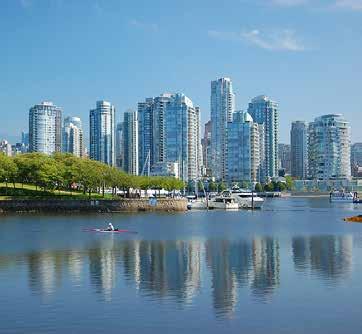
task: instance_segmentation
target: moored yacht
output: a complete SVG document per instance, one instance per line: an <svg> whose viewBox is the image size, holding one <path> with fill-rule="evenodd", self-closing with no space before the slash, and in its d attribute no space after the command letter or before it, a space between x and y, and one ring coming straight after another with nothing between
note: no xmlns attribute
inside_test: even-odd
<svg viewBox="0 0 362 334"><path fill-rule="evenodd" d="M189 210L206 210L208 207L206 199L194 199L192 200L188 199L187 208Z"/></svg>
<svg viewBox="0 0 362 334"><path fill-rule="evenodd" d="M351 192L339 191L334 191L330 193L330 200L331 202L350 203L354 203L355 199L356 199L356 195Z"/></svg>
<svg viewBox="0 0 362 334"><path fill-rule="evenodd" d="M209 200L208 205L209 203L209 209L216 209L233 210L237 210L239 207L238 203L236 201L233 197L225 195L226 194L222 194L220 195L215 197Z"/></svg>
<svg viewBox="0 0 362 334"><path fill-rule="evenodd" d="M264 202L264 199L260 197L255 193L250 191L243 191L237 188L235 188L230 192L230 196L234 198L237 202L239 206L239 208L250 209L259 209L263 206Z"/></svg>

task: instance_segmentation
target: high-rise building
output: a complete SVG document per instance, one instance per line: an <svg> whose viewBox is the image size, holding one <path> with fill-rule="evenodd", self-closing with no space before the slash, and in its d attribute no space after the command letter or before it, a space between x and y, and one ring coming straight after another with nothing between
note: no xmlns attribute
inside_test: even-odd
<svg viewBox="0 0 362 334"><path fill-rule="evenodd" d="M291 122L292 124L290 135L291 141L291 176L301 179L306 179L308 175L308 138L308 126L306 122L300 121Z"/></svg>
<svg viewBox="0 0 362 334"><path fill-rule="evenodd" d="M183 94L175 94L171 96L169 103L167 102L165 110L165 129L164 133L165 139L165 162L170 163L178 163L180 178L186 181L196 180L200 175L200 166L202 162L200 158L200 112L199 108L194 106L191 100Z"/></svg>
<svg viewBox="0 0 362 334"><path fill-rule="evenodd" d="M78 117L67 117L64 119L63 130L63 139L62 137L63 152L72 154L78 157L83 157L84 155L83 132L81 119Z"/></svg>
<svg viewBox="0 0 362 334"><path fill-rule="evenodd" d="M262 182L263 178L262 172L263 166L263 154L262 150L263 148L263 130L264 132L263 126L253 121L250 128L251 130L250 139L251 167L251 182ZM249 115L251 118L250 114Z"/></svg>
<svg viewBox="0 0 362 334"><path fill-rule="evenodd" d="M191 180L197 177L201 168L202 160L200 133L200 112L198 107L194 107L191 100L182 94L174 94L166 93L154 98L147 98L145 101L138 104L139 163L139 168L140 174L149 175L151 171L153 175L160 171L167 171L167 173L175 167L171 168L169 166L178 166L179 171L174 174L185 180Z"/></svg>
<svg viewBox="0 0 362 334"><path fill-rule="evenodd" d="M317 118L309 124L308 133L308 149L309 171L309 176L315 179L324 180L339 178L350 178L351 174L351 166L350 162L351 154L350 144L351 140L350 127L348 122L339 114L329 114Z"/></svg>
<svg viewBox="0 0 362 334"><path fill-rule="evenodd" d="M362 143L354 143L351 148L351 161L352 165L356 165L362 167Z"/></svg>
<svg viewBox="0 0 362 334"><path fill-rule="evenodd" d="M153 98L146 98L145 102L138 103L138 115L139 147L139 168L140 174L149 175L150 170L153 165L164 162L165 152L165 138L164 133L165 129L165 125L164 121L165 117L165 110L166 104L170 101L172 94L164 94Z"/></svg>
<svg viewBox="0 0 362 334"><path fill-rule="evenodd" d="M264 138L265 142L264 146L265 164L265 178L272 178L278 176L278 150L279 128L279 119L278 104L265 95L260 96L256 97L249 103L248 112L252 117L254 121L260 124L264 124Z"/></svg>
<svg viewBox="0 0 362 334"><path fill-rule="evenodd" d="M233 112L233 121L228 123L227 154L227 169L226 178L229 184L240 183L244 181L251 182L259 181L260 157L260 144L258 124L254 122L251 116L247 112L241 111Z"/></svg>
<svg viewBox="0 0 362 334"><path fill-rule="evenodd" d="M16 155L22 153L27 153L29 150L29 132L22 131L21 136L21 142L15 144L15 147L13 147L13 151L14 155Z"/></svg>
<svg viewBox="0 0 362 334"><path fill-rule="evenodd" d="M286 174L290 174L291 168L291 146L287 144L278 143L278 156L279 154L278 160L279 160L278 164L279 166L279 170L282 170L284 175Z"/></svg>
<svg viewBox="0 0 362 334"><path fill-rule="evenodd" d="M114 166L115 164L115 109L113 105L109 102L105 101L97 101L96 108L90 111L90 158L94 160L100 161L109 165Z"/></svg>
<svg viewBox="0 0 362 334"><path fill-rule="evenodd" d="M258 125L259 145L260 166L258 173L258 179L257 177L258 182L259 182L263 183L267 181L266 172L266 160L265 139L265 128L264 124L257 123Z"/></svg>
<svg viewBox="0 0 362 334"><path fill-rule="evenodd" d="M221 78L211 82L211 145L212 167L212 173L215 178L219 180L225 180L226 175L227 145L227 124L232 121L232 114L235 109L235 96L233 92L232 83L229 78Z"/></svg>
<svg viewBox="0 0 362 334"><path fill-rule="evenodd" d="M352 172L352 176L356 177L360 177L362 173L362 143L354 143L351 148L351 162Z"/></svg>
<svg viewBox="0 0 362 334"><path fill-rule="evenodd" d="M123 122L121 122L117 124L116 131L116 142L115 146L116 152L116 167L123 169L124 168L123 164L124 158L124 144L123 139L124 141L123 134Z"/></svg>
<svg viewBox="0 0 362 334"><path fill-rule="evenodd" d="M6 140L2 140L1 142L0 140L0 153L2 153L6 155L7 156L11 156L12 154L12 147L10 143Z"/></svg>
<svg viewBox="0 0 362 334"><path fill-rule="evenodd" d="M29 144L29 134L28 132L22 131L21 136L21 143L25 145L26 146L30 145Z"/></svg>
<svg viewBox="0 0 362 334"><path fill-rule="evenodd" d="M42 102L29 109L29 148L30 152L38 152L46 154L51 154L55 152L61 152L62 144L61 146L62 110L51 102Z"/></svg>
<svg viewBox="0 0 362 334"><path fill-rule="evenodd" d="M16 143L13 145L11 145L11 155L14 156L21 154L27 153L29 148L28 146L22 143Z"/></svg>
<svg viewBox="0 0 362 334"><path fill-rule="evenodd" d="M202 139L201 140L203 159L203 169L204 169L202 174L207 176L211 176L211 125L211 120L205 124L204 129L204 135Z"/></svg>
<svg viewBox="0 0 362 334"><path fill-rule="evenodd" d="M123 168L128 174L138 175L139 170L138 163L138 128L137 111L129 110L124 113L123 132Z"/></svg>

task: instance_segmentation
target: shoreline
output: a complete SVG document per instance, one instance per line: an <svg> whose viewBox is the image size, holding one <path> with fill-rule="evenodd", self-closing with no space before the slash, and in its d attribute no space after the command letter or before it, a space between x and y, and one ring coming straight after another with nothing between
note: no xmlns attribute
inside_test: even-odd
<svg viewBox="0 0 362 334"><path fill-rule="evenodd" d="M162 198L158 198L155 200L144 199L129 199L109 200L105 199L99 200L78 200L44 199L28 199L24 200L18 199L0 200L0 214L13 213L25 213L60 212L66 213L89 212L95 213L140 212L180 212L187 211L187 201L184 199Z"/></svg>
<svg viewBox="0 0 362 334"><path fill-rule="evenodd" d="M329 194L319 193L313 194L315 193L302 193L300 194L292 194L288 196L284 196L287 198L289 197L292 198L329 198L330 196Z"/></svg>

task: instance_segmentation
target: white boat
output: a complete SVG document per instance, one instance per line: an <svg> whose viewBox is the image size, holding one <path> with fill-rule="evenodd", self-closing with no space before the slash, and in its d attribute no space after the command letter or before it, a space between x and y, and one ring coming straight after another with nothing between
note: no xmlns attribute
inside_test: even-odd
<svg viewBox="0 0 362 334"><path fill-rule="evenodd" d="M215 209L234 210L238 210L239 206L239 205L234 198L230 196L226 196L220 195L221 196L217 196L209 201L209 208L211 209Z"/></svg>
<svg viewBox="0 0 362 334"><path fill-rule="evenodd" d="M349 203L353 203L355 200L356 199L354 194L351 192L338 191L334 191L330 193L330 201L332 202Z"/></svg>
<svg viewBox="0 0 362 334"><path fill-rule="evenodd" d="M234 198L237 202L239 206L239 208L250 209L259 209L263 206L264 202L264 199L258 196L254 193L249 191L242 191L237 189L230 191L230 196Z"/></svg>
<svg viewBox="0 0 362 334"><path fill-rule="evenodd" d="M187 208L189 210L206 210L207 208L207 204L206 200L190 199L188 199Z"/></svg>

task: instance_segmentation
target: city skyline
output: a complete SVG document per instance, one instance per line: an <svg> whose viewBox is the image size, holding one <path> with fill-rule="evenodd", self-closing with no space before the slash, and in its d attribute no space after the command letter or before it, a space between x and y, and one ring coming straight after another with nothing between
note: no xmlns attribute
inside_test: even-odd
<svg viewBox="0 0 362 334"><path fill-rule="evenodd" d="M361 84L359 55L361 51L359 24L361 12L349 2L333 1L263 1L230 1L234 11L224 14L217 2L200 0L196 6L188 0L176 5L172 15L156 15L156 8L163 10L163 0L155 4L137 0L134 4L123 5L116 1L89 1L89 6L68 1L4 1L1 5L0 35L4 43L4 51L0 57L0 70L4 75L0 84L0 97L3 107L12 116L4 118L0 131L0 137L15 143L18 137L17 129L26 129L26 113L28 106L43 100L50 100L61 106L65 115L76 115L84 119L84 128L88 127L88 106L98 100L112 101L118 111L116 122L122 121L124 110L135 109L144 96L157 96L164 91L177 92L193 97L193 102L200 107L202 124L209 120L209 82L220 77L232 77L237 110L246 110L248 102L255 96L265 94L279 102L282 117L280 121L280 142L288 143L290 122L298 120L312 122L315 116L330 113L341 113L353 124L361 123L361 109L357 98ZM171 48L165 47L162 55L157 52L144 56L146 49L162 40L162 46L173 45L174 37L182 42ZM111 47L111 53L98 52L93 40L102 41ZM362 133L356 130L352 132L352 142L362 141ZM185 43L194 51L192 58L184 53ZM101 20L108 22L100 30L92 22ZM217 13L221 20L216 23L212 18ZM339 48L334 47L336 39L342 41ZM174 22L186 23L178 26Z"/></svg>

